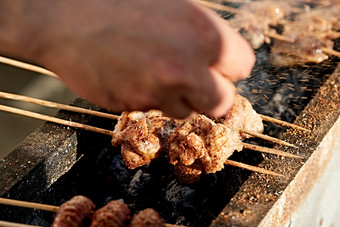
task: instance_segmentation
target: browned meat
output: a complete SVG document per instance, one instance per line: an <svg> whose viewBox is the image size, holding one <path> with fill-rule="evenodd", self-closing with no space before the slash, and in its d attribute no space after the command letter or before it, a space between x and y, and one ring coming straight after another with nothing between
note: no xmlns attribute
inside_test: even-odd
<svg viewBox="0 0 340 227"><path fill-rule="evenodd" d="M111 201L105 206L99 209L94 213L90 227L122 227L127 226L128 221L131 219L130 215L130 211L127 205L123 202L119 200L114 200L112 201Z"/></svg>
<svg viewBox="0 0 340 227"><path fill-rule="evenodd" d="M289 2L285 1L280 1L265 0L261 1L253 1L243 4L240 8L242 11L229 21L234 28L240 30L244 30L244 36L250 43L255 50L265 43L270 43L270 38L266 35L269 33L276 33L276 30L271 27L280 25L286 22L285 18L291 14L293 9Z"/></svg>
<svg viewBox="0 0 340 227"><path fill-rule="evenodd" d="M309 12L298 14L292 22L285 24L284 30L282 35L292 40L292 43L276 40L274 42L271 51L271 59L274 65L279 66L283 66L304 65L310 63L321 63L329 58L328 54L324 53L322 49L324 48L333 49L334 44L333 40L340 37L340 33L336 31L340 29L340 17L339 8L331 7L314 8Z"/></svg>
<svg viewBox="0 0 340 227"><path fill-rule="evenodd" d="M175 128L177 124L176 120L164 116L162 112L154 110L145 113L139 111L127 112L123 112L119 119L114 131L114 135L111 143L116 146L122 145L122 153L124 161L129 168L133 169L139 166L147 164L153 159L158 157L168 138L171 133Z"/></svg>
<svg viewBox="0 0 340 227"><path fill-rule="evenodd" d="M199 181L204 170L203 165L201 161L197 159L193 164L189 165L185 165L181 163L176 164L174 167L174 172L176 175L180 183L184 184L188 184L191 185L196 183Z"/></svg>
<svg viewBox="0 0 340 227"><path fill-rule="evenodd" d="M257 133L262 133L264 129L262 118L256 113L248 99L247 99L239 94L235 96L234 103L230 111L223 117L217 120L224 124L228 128L232 130L237 131L244 130ZM242 140L251 136L245 135L244 133L240 133Z"/></svg>
<svg viewBox="0 0 340 227"><path fill-rule="evenodd" d="M300 34L295 38L294 43L291 43L279 41L275 41L271 50L271 59L272 63L276 66L288 66L301 65L301 66L312 63L317 64L329 59L329 56L322 51L322 48L326 48L333 49L334 44L332 40L326 39L322 39L315 34L309 33L303 33L300 29Z"/></svg>
<svg viewBox="0 0 340 227"><path fill-rule="evenodd" d="M130 223L129 227L161 227L163 226L163 222L161 217L158 212L151 208L147 208L147 209L140 211L139 213L134 215Z"/></svg>
<svg viewBox="0 0 340 227"><path fill-rule="evenodd" d="M224 163L235 150L242 151L242 144L238 132L229 129L220 123L216 124L210 119L203 115L199 115L184 123L183 125L178 127L171 135L168 142L168 155L171 163L175 165L180 164L189 166L198 160L202 163L205 173L213 173L220 170L224 167Z"/></svg>
<svg viewBox="0 0 340 227"><path fill-rule="evenodd" d="M255 112L247 99L237 94L233 107L225 117L213 120L201 114L184 121L180 121L166 117L159 111L150 111L145 113L137 111L133 112L124 112L118 120L114 133L112 144L116 146L121 145L121 150L124 161L128 167L132 169L148 163L159 156L160 151L167 151L170 163L174 165L174 170L181 182L196 182L202 173L208 174L217 172L224 168L224 164L234 151L241 151L243 148L241 140L248 137L239 131L244 130L252 132L262 133L263 129L263 125L261 117Z"/></svg>
<svg viewBox="0 0 340 227"><path fill-rule="evenodd" d="M90 199L80 195L76 196L75 196L60 206L55 216L54 220L52 224L52 227L78 227L83 226L83 225L90 217L95 208L95 206Z"/></svg>

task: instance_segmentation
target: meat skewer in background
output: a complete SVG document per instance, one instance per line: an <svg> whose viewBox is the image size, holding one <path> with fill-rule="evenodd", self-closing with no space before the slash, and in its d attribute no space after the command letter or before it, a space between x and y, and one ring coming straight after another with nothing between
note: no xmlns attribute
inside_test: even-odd
<svg viewBox="0 0 340 227"><path fill-rule="evenodd" d="M308 12L296 15L295 20L285 24L282 35L293 41L289 42L276 40L273 43L270 54L273 64L277 66L285 66L304 65L310 63L318 64L328 59L330 55L336 55L340 58L340 53L335 51L332 52L334 45L334 40L340 37L340 17L339 9L335 7L321 7L319 8L315 8Z"/></svg>
<svg viewBox="0 0 340 227"><path fill-rule="evenodd" d="M271 38L278 39L282 38L277 34L275 27L281 26L287 22L286 18L292 15L296 10L289 1L279 0L275 1L269 0L264 0L262 1L254 1L243 4L239 9L241 9L243 13L236 14L234 18L228 20L232 27L240 31L244 37L251 45L254 49L258 49L260 47L265 43L269 44L271 42Z"/></svg>

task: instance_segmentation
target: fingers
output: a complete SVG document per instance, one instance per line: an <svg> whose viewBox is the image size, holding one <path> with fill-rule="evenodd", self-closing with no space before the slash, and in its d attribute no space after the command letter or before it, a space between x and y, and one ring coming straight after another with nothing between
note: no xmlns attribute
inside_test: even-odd
<svg viewBox="0 0 340 227"><path fill-rule="evenodd" d="M232 106L236 90L234 84L228 79L223 76L219 71L212 67L211 67L208 74L209 78L201 81L201 89L194 91L190 91L185 94L185 98L188 105L195 111L200 113L204 112L212 116L219 117L226 114L231 107Z"/></svg>
<svg viewBox="0 0 340 227"><path fill-rule="evenodd" d="M212 11L204 8L204 10L220 34L219 48L219 55L216 61L211 65L223 75L233 81L243 79L249 76L253 67L255 63L255 56L253 50L250 45L241 35L241 34L231 27L228 22Z"/></svg>
<svg viewBox="0 0 340 227"><path fill-rule="evenodd" d="M216 90L215 91L219 101L214 107L209 110L204 111L211 116L220 117L226 114L228 110L232 107L234 100L234 98L236 93L236 89L234 85L229 79L225 77L217 70L213 68L210 69L210 70L212 77L215 82L216 86Z"/></svg>
<svg viewBox="0 0 340 227"><path fill-rule="evenodd" d="M227 77L233 81L244 79L249 76L254 65L255 61L255 56L253 51L251 47L247 41L236 31L228 25L226 21L220 21L221 30L221 49L220 56L217 62L213 66L222 74Z"/></svg>
<svg viewBox="0 0 340 227"><path fill-rule="evenodd" d="M174 117L180 119L184 119L194 114L196 110L192 108L192 106L188 104L188 102L183 97L181 93L177 93L176 95L172 96L165 101L167 102L165 102L160 105L160 109L167 114L172 117Z"/></svg>

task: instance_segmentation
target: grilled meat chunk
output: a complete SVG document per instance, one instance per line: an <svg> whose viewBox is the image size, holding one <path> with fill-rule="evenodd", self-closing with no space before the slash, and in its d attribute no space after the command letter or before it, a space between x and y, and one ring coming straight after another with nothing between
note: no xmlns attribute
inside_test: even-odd
<svg viewBox="0 0 340 227"><path fill-rule="evenodd" d="M103 207L99 209L94 213L90 227L122 227L127 226L128 221L131 219L130 215L130 211L127 205L123 202L119 200L113 200Z"/></svg>
<svg viewBox="0 0 340 227"><path fill-rule="evenodd" d="M137 214L134 215L129 225L129 227L160 227L164 226L163 223L162 219L158 212L151 208L147 208L147 209L141 211Z"/></svg>
<svg viewBox="0 0 340 227"><path fill-rule="evenodd" d="M146 113L138 111L128 112L123 112L119 118L113 134L112 143L115 146L122 145L122 153L124 161L129 168L133 169L139 166L147 164L153 159L157 158L164 147L170 134L175 128L177 124L176 120L164 116L161 111L152 110Z"/></svg>
<svg viewBox="0 0 340 227"><path fill-rule="evenodd" d="M55 216L54 220L52 224L52 227L78 227L83 226L84 223L88 220L89 220L91 215L95 208L95 206L91 200L84 196L78 195L79 196L75 196L61 205L58 210Z"/></svg>

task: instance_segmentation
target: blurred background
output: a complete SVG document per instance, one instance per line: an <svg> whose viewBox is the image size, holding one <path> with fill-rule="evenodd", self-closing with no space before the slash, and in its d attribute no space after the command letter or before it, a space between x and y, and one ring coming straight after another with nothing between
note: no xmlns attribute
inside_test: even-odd
<svg viewBox="0 0 340 227"><path fill-rule="evenodd" d="M68 104L72 102L76 98L75 94L65 87L58 79L48 76L35 73L0 63L0 91L28 96L41 99ZM23 140L33 131L44 123L43 121L0 111L0 160L9 153ZM9 100L0 98L0 104L11 106L32 111L50 115L54 115L58 110L33 104Z"/></svg>

